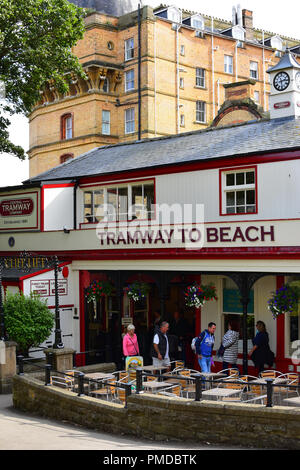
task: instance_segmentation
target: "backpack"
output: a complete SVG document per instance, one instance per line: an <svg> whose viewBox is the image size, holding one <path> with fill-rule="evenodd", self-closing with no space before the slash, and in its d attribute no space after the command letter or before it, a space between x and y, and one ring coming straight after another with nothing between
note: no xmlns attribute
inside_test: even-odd
<svg viewBox="0 0 300 470"><path fill-rule="evenodd" d="M200 338L200 334L199 336L193 338L192 342L191 343L191 347L192 351L196 354L196 341ZM200 343L201 344L205 336L206 335L204 335Z"/></svg>

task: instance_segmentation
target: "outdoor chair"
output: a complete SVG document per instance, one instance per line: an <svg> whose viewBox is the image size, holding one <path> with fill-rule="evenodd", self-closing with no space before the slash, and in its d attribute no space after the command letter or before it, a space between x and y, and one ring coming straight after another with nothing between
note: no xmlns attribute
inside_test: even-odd
<svg viewBox="0 0 300 470"><path fill-rule="evenodd" d="M75 387L75 383L74 378L70 377L62 376L52 376L50 379L50 383L51 385L59 387L73 391Z"/></svg>
<svg viewBox="0 0 300 470"><path fill-rule="evenodd" d="M177 398L181 396L181 386L179 385L173 385L175 386L168 387L157 392L157 394L172 397L177 397Z"/></svg>
<svg viewBox="0 0 300 470"><path fill-rule="evenodd" d="M116 397L115 399L119 402L121 402L121 404L125 404L126 400L126 393L125 389L121 388L116 388Z"/></svg>
<svg viewBox="0 0 300 470"><path fill-rule="evenodd" d="M238 402L242 400L242 396L247 388L248 377L244 376L243 375L243 379L239 377L238 378L234 375L233 375L229 378L224 380L223 384L218 384L218 387L222 388L222 385L223 385L223 389L224 388L235 390L240 390L240 392L237 396L233 396L225 397L224 396L223 401L234 402Z"/></svg>
<svg viewBox="0 0 300 470"><path fill-rule="evenodd" d="M293 388L295 386L299 385L299 375L296 373L286 373L288 374L283 374L277 378L286 378L287 380L287 386L285 387L274 387L275 390L277 388L281 390L282 394L284 394L286 398L294 397L299 396L299 389ZM291 389L289 386L290 384L292 387Z"/></svg>
<svg viewBox="0 0 300 470"><path fill-rule="evenodd" d="M282 372L274 370L264 370L266 371L262 371L259 375L259 377L264 378L274 378L274 379L279 376L282 376L283 374Z"/></svg>
<svg viewBox="0 0 300 470"><path fill-rule="evenodd" d="M90 395L98 398L106 397L106 400L112 400L115 395L115 388L113 385L117 384L115 379L103 383L104 386L103 387L96 390L92 390L90 393Z"/></svg>

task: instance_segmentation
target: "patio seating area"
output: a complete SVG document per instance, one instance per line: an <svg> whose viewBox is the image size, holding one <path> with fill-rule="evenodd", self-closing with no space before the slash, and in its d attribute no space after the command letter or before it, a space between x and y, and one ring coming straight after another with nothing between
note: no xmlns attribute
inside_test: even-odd
<svg viewBox="0 0 300 470"><path fill-rule="evenodd" d="M83 374L75 370L67 371L59 377L53 373L50 380L50 384L99 399L126 405L127 396L133 393L148 393L166 397L183 398L198 401L202 400L256 404L264 406L300 406L299 381L299 373L284 373L274 370L268 370L261 373L258 377L249 375L241 375L237 369L229 369L203 374L197 370L186 368L184 363L172 363L173 368L170 372L164 367L147 366L137 369L115 371L111 373L98 372Z"/></svg>

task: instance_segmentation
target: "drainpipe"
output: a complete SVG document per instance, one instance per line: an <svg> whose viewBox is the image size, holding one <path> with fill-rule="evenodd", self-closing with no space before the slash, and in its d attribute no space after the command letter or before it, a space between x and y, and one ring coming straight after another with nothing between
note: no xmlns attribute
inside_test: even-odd
<svg viewBox="0 0 300 470"><path fill-rule="evenodd" d="M157 134L157 124L156 119L157 113L156 104L157 106L156 99L157 88L156 75L156 64L157 56L156 58L157 53L156 46L156 22L155 20L154 27L154 131L155 137Z"/></svg>
<svg viewBox="0 0 300 470"><path fill-rule="evenodd" d="M266 111L266 86L265 63L265 45L264 47L265 34L263 30L262 32L263 50L263 74L264 92L264 111Z"/></svg>
<svg viewBox="0 0 300 470"><path fill-rule="evenodd" d="M176 82L177 94L177 134L181 133L180 132L179 117L179 95L180 91L179 82L179 41L178 34L180 27L180 25L176 25L176 76L177 84Z"/></svg>
<svg viewBox="0 0 300 470"><path fill-rule="evenodd" d="M211 23L212 36L211 38L212 56L212 98L213 116L213 120L215 117L215 94L214 75L214 38L213 34L214 24L214 20L212 16Z"/></svg>
<svg viewBox="0 0 300 470"><path fill-rule="evenodd" d="M77 189L79 185L79 181L77 180L75 180L75 184L73 190L73 227L75 231L77 228Z"/></svg>
<svg viewBox="0 0 300 470"><path fill-rule="evenodd" d="M138 139L140 142L141 138L141 6L139 2L138 9Z"/></svg>

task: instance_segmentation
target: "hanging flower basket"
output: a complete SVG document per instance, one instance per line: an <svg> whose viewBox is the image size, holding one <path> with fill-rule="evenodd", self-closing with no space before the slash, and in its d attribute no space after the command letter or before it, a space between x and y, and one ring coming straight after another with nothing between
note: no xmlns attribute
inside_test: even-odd
<svg viewBox="0 0 300 470"><path fill-rule="evenodd" d="M106 281L93 281L89 287L87 289L86 294L87 302L98 301L101 297L106 296L111 296L114 291L114 287L113 286L110 282Z"/></svg>
<svg viewBox="0 0 300 470"><path fill-rule="evenodd" d="M194 284L187 287L184 293L185 298L185 302L188 307L193 307L198 308L202 307L205 303L207 301L213 300L217 300L216 290L215 286L211 284L207 285L202 285Z"/></svg>
<svg viewBox="0 0 300 470"><path fill-rule="evenodd" d="M135 302L137 302L141 300L146 297L150 290L150 288L149 284L141 282L134 282L125 288L124 290L127 294L129 298Z"/></svg>
<svg viewBox="0 0 300 470"><path fill-rule="evenodd" d="M268 308L272 313L274 319L276 319L279 315L287 313L291 313L296 310L297 312L298 307L298 303L300 299L300 289L298 286L294 286L287 284L282 287L276 290L272 297L268 300Z"/></svg>

